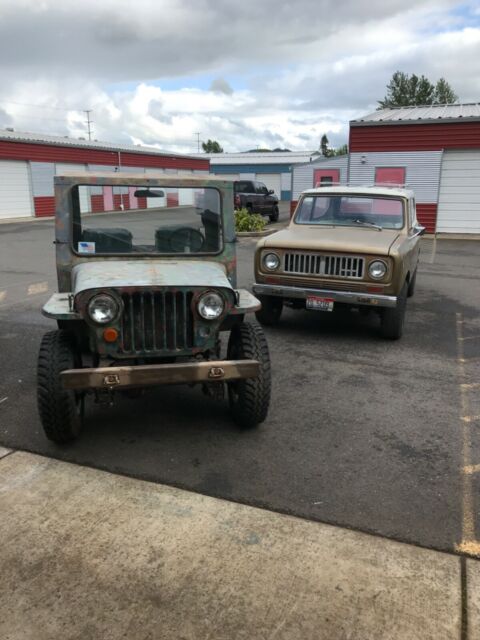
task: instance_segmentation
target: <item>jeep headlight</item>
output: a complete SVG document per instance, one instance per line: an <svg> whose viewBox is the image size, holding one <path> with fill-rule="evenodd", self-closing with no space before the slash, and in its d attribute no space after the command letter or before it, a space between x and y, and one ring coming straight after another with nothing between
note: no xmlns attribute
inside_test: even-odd
<svg viewBox="0 0 480 640"><path fill-rule="evenodd" d="M90 299L87 309L91 320L98 324L106 324L112 321L117 315L119 311L119 306L116 300L108 294L98 294Z"/></svg>
<svg viewBox="0 0 480 640"><path fill-rule="evenodd" d="M197 309L200 316L207 320L213 320L219 318L222 314L225 307L225 303L223 297L219 294L213 291L209 291L201 295L197 304Z"/></svg>
<svg viewBox="0 0 480 640"><path fill-rule="evenodd" d="M263 265L267 270L272 271L277 270L280 264L280 260L278 256L274 253L267 253L263 258Z"/></svg>
<svg viewBox="0 0 480 640"><path fill-rule="evenodd" d="M370 263L368 270L370 277L377 280L382 279L386 275L387 271L387 267L386 263L380 260L375 260Z"/></svg>

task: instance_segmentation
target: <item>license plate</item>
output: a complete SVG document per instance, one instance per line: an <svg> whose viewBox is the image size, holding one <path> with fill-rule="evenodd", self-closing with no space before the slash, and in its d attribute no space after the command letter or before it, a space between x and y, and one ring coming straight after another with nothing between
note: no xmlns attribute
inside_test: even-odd
<svg viewBox="0 0 480 640"><path fill-rule="evenodd" d="M333 299L326 298L315 296L309 296L306 300L306 308L308 309L320 311L325 311L329 312L333 311L334 303Z"/></svg>

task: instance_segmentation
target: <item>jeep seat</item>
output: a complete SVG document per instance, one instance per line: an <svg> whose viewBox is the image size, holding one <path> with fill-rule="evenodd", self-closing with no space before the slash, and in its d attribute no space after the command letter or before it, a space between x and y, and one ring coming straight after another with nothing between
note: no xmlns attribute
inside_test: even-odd
<svg viewBox="0 0 480 640"><path fill-rule="evenodd" d="M82 241L95 243L95 253L128 253L132 251L132 241L133 237L131 232L127 229L121 228L100 228L90 229L88 228L83 230L82 237Z"/></svg>

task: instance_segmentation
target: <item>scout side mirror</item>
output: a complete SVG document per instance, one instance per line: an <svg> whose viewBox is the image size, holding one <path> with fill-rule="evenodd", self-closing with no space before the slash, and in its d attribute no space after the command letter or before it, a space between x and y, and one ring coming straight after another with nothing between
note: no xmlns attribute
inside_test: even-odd
<svg viewBox="0 0 480 640"><path fill-rule="evenodd" d="M414 228L415 235L423 236L425 234L426 230L426 228L422 226L418 225L417 224Z"/></svg>
<svg viewBox="0 0 480 640"><path fill-rule="evenodd" d="M165 195L164 191L160 190L154 190L156 191L146 188L148 189L137 189L134 193L134 197L139 198L164 197Z"/></svg>

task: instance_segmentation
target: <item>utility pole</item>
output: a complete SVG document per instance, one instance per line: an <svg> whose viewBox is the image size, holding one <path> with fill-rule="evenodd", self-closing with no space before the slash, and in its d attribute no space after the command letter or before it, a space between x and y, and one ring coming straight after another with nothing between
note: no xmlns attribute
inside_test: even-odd
<svg viewBox="0 0 480 640"><path fill-rule="evenodd" d="M84 112L86 115L87 120L86 121L87 127L88 139L91 140L92 131L91 126L93 123L90 118L90 113L92 113L92 110L84 110Z"/></svg>
<svg viewBox="0 0 480 640"><path fill-rule="evenodd" d="M202 132L195 132L195 134L197 137L197 152L200 153L200 133Z"/></svg>

